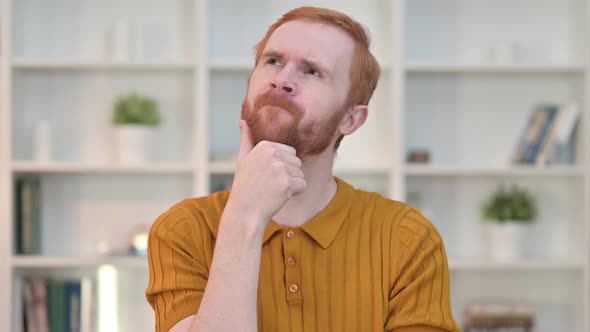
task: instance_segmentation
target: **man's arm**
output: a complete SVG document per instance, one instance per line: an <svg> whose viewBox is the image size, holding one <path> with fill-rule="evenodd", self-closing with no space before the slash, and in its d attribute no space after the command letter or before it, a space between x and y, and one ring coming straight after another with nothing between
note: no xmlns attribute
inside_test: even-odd
<svg viewBox="0 0 590 332"><path fill-rule="evenodd" d="M460 328L453 317L450 300L450 274L448 268L447 258L442 239L433 224L416 209L411 209L392 229L390 260L393 260L390 274L393 278L389 298L389 315L384 327L385 332L461 332Z"/></svg>
<svg viewBox="0 0 590 332"><path fill-rule="evenodd" d="M209 276L198 314L185 319L174 326L170 331L252 331L257 331L257 316L256 311L262 239L263 230L251 227L243 221L246 217L226 208L222 217ZM253 221L253 217L248 220Z"/></svg>
<svg viewBox="0 0 590 332"><path fill-rule="evenodd" d="M257 297L263 234L268 222L285 203L291 197L304 191L306 186L301 169L301 161L297 158L295 149L278 143L262 142L255 147L251 144L249 129L243 120L240 126L242 133L240 151L236 173L229 199L221 219L207 285L197 314L187 317L175 325L170 331L176 332L236 331L257 332Z"/></svg>

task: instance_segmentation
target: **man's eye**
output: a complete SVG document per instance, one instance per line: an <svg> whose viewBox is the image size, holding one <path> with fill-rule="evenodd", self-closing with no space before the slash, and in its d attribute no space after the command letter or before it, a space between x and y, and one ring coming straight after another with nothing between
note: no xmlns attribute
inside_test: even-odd
<svg viewBox="0 0 590 332"><path fill-rule="evenodd" d="M322 75L316 70L312 69L308 69L307 72L307 74L309 74L320 77Z"/></svg>
<svg viewBox="0 0 590 332"><path fill-rule="evenodd" d="M267 63L273 65L280 65L280 63L277 59L273 58L271 58L267 60Z"/></svg>

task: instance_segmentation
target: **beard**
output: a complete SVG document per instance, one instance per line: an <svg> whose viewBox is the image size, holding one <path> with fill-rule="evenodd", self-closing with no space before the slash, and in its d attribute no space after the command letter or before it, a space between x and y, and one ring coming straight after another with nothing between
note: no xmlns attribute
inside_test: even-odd
<svg viewBox="0 0 590 332"><path fill-rule="evenodd" d="M283 144L294 147L298 157L311 156L321 154L330 146L347 108L341 106L328 118L312 122L302 122L304 111L297 105L290 100L270 91L255 97L252 108L245 98L243 102L241 116L247 123L250 129L252 143L255 145L264 140Z"/></svg>

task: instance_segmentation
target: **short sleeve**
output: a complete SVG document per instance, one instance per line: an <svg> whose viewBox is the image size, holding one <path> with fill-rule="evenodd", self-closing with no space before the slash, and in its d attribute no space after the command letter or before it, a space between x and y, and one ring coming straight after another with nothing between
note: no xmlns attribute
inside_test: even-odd
<svg viewBox="0 0 590 332"><path fill-rule="evenodd" d="M393 261L391 267L391 286L388 302L388 315L385 325L385 331L406 332L426 332L461 331L453 316L450 301L450 276L446 254L442 239L433 224L428 220L416 209L411 209L393 228L390 248Z"/></svg>
<svg viewBox="0 0 590 332"><path fill-rule="evenodd" d="M166 332L179 321L186 317L197 313L203 296L209 274L203 248L204 244L202 230L195 215L187 213L182 207L173 207L158 217L151 228L148 241L148 256L150 279L146 294L147 300L154 310L156 322L155 332Z"/></svg>

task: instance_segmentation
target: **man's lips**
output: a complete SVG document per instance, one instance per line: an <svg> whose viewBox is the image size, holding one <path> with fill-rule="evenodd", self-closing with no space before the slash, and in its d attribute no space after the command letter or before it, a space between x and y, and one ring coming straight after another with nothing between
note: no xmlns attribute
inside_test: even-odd
<svg viewBox="0 0 590 332"><path fill-rule="evenodd" d="M267 107L272 109L274 111L281 112L285 112L290 114L291 112L288 110L279 106L268 104L270 105L265 105L262 107Z"/></svg>

